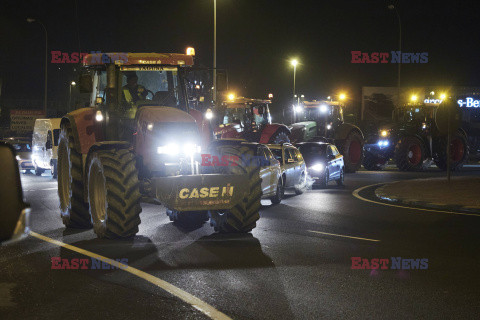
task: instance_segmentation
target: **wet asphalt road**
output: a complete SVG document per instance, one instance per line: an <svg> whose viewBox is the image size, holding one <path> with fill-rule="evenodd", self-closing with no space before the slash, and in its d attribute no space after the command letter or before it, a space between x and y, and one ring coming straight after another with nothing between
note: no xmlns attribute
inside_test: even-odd
<svg viewBox="0 0 480 320"><path fill-rule="evenodd" d="M24 194L32 209L31 229L40 234L110 258L127 258L129 265L168 282L199 298L234 319L322 319L453 318L478 319L480 315L480 216L466 216L391 207L365 202L352 196L352 191L366 185L411 178L437 176L442 174L434 170L424 173L406 173L391 170L382 172L363 172L347 175L344 189L332 183L327 190L310 190L299 196L288 195L279 205L272 206L268 200L262 201L261 218L250 235L219 235L207 224L195 230L180 228L170 222L162 206L144 203L139 234L132 240L97 240L92 230L65 230L59 216L56 181L47 173L40 177L22 174ZM122 270L52 270L51 257L87 258L80 254L29 236L25 241L0 248L0 319L209 319L206 315L155 285ZM352 270L351 257L374 258L428 258L428 270ZM468 168L461 174L480 175L479 168ZM367 188L360 195L373 199L373 188Z"/></svg>

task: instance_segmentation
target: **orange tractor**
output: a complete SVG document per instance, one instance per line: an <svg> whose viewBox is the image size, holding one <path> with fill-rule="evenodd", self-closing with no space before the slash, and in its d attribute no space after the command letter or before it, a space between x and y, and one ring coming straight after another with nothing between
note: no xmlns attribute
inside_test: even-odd
<svg viewBox="0 0 480 320"><path fill-rule="evenodd" d="M58 188L62 221L68 227L93 228L98 237L115 238L131 237L138 232L141 208L140 201L142 197L158 199L166 208L166 213L173 222L188 224L202 224L209 219L212 226L220 232L247 232L254 228L259 217L261 190L260 186L259 167L249 160L254 152L243 146L209 146L213 135L201 112L191 108L194 102L190 93L193 82L198 97L199 84L191 81L190 74L193 70L193 55L148 53L124 54L88 54L83 61L85 73L80 77L79 85L81 92L90 93L90 107L78 109L62 117L58 151ZM205 171L200 164L201 152L205 152L236 159L236 165Z"/></svg>

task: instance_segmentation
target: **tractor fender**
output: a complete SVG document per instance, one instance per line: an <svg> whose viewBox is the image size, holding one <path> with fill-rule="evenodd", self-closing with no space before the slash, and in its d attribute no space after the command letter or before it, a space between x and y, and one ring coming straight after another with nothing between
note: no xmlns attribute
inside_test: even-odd
<svg viewBox="0 0 480 320"><path fill-rule="evenodd" d="M345 140L350 133L350 132L355 131L359 133L362 137L362 139L364 139L364 135L359 127L352 124L346 123L342 123L335 131L334 139L337 141L340 140Z"/></svg>
<svg viewBox="0 0 480 320"><path fill-rule="evenodd" d="M92 156L96 151L101 150L106 150L114 148L119 149L127 149L131 147L130 143L122 141L109 141L105 142L97 142L90 146L88 152L84 158L83 166L84 168L83 181L84 179L84 199L87 203L88 199L88 185L89 163Z"/></svg>
<svg viewBox="0 0 480 320"><path fill-rule="evenodd" d="M70 125L74 138L74 147L76 151L84 155L88 153L91 146L97 142L103 140L103 135L100 126L95 124L94 109L92 106L91 107L78 109L67 114L61 119L61 127L68 123Z"/></svg>
<svg viewBox="0 0 480 320"><path fill-rule="evenodd" d="M282 124L272 123L274 124L269 124L265 125L262 131L259 143L263 143L264 144L269 143L270 139L273 135L279 131L285 131L287 135L290 135L291 131L286 125Z"/></svg>

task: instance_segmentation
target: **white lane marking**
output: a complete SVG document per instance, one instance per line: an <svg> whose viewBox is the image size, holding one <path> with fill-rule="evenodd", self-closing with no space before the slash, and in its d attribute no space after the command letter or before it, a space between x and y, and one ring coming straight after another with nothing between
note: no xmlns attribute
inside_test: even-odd
<svg viewBox="0 0 480 320"><path fill-rule="evenodd" d="M480 214L469 213L465 213L452 211L445 211L432 209L420 208L390 204L367 199L359 195L360 194L358 193L367 188L375 186L387 184L385 183L378 183L376 184L368 185L357 189L352 192L352 195L358 199L364 201L376 204L387 206L400 208L414 210L432 212L451 214L457 215L474 216L480 217ZM395 181L393 182L397 182L399 181Z"/></svg>
<svg viewBox="0 0 480 320"><path fill-rule="evenodd" d="M99 260L105 261L111 265L145 280L166 291L187 303L212 319L227 320L231 320L232 319L212 306L187 292L161 279L140 270L112 260L108 258L86 250L61 242L34 232L30 230L30 235L36 238L73 251L90 257Z"/></svg>
<svg viewBox="0 0 480 320"><path fill-rule="evenodd" d="M315 233L332 236L348 238L359 240L362 240L375 242L379 242L382 240L378 240L365 238L351 236L336 234L323 232L311 230L306 230L309 232Z"/></svg>

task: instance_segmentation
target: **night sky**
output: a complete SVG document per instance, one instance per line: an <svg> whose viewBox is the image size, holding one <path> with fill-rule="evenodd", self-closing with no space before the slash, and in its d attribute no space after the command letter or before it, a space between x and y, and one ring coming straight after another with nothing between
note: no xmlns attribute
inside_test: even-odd
<svg viewBox="0 0 480 320"><path fill-rule="evenodd" d="M369 52L389 52L398 48L398 20L394 11L386 8L392 1L288 1L217 0L217 67L228 69L230 88L239 95L262 98L272 91L278 103L286 100L292 95L293 69L287 61L294 56L302 63L297 68L297 91L310 99L323 97L343 89L358 100L362 86L396 86L396 64L351 64L351 50ZM26 17L41 19L49 32L49 61L51 50L67 52L111 51L134 52L183 52L188 45L196 48L196 63L212 66L213 44L213 0L145 1L59 1L17 1L3 0L0 6L0 76L3 80L2 96L6 98L43 99L44 31L38 23L26 23ZM479 13L475 1L395 1L402 20L403 52L428 52L428 63L402 65L402 86L449 86L453 85L480 86L480 57L477 44L480 38ZM49 100L62 100L68 97L68 83L76 78L73 65L49 64Z"/></svg>

